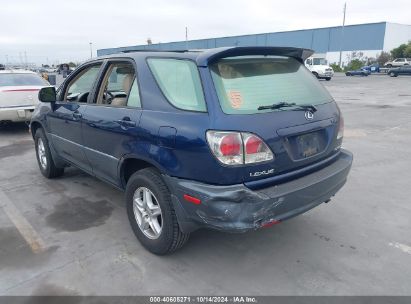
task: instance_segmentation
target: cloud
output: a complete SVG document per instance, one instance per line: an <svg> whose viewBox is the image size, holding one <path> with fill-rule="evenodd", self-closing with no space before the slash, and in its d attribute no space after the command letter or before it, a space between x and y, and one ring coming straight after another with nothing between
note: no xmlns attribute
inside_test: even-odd
<svg viewBox="0 0 411 304"><path fill-rule="evenodd" d="M8 55L9 61L19 61L22 53L26 52L29 61L40 63L62 61L82 61L90 57L89 42L92 42L94 51L99 48L144 44L149 36L154 43L185 40L185 26L189 27L189 39L195 39L246 34L341 25L343 1L315 1L225 0L192 1L186 0L171 1L163 0L111 0L93 1L73 0L69 1L57 0L32 0L6 1L7 5L2 6L0 22L0 62ZM347 24L386 21L402 23L409 23L408 0L398 0L388 2L369 0L347 2Z"/></svg>

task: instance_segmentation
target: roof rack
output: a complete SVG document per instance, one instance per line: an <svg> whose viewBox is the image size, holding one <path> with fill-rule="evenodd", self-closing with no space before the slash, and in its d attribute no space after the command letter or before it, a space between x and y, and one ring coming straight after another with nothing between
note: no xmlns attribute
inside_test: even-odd
<svg viewBox="0 0 411 304"><path fill-rule="evenodd" d="M135 50L124 50L119 52L123 53L140 52L176 52L180 53L189 52L193 50L169 50L151 49L137 49Z"/></svg>

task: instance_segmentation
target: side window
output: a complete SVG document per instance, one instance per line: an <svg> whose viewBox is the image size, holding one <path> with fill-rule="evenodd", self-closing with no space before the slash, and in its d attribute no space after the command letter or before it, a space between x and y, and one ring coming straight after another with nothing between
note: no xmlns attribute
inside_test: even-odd
<svg viewBox="0 0 411 304"><path fill-rule="evenodd" d="M138 84L136 79L134 79L134 81L128 97L128 99L127 106L136 107L141 107L141 102L140 97Z"/></svg>
<svg viewBox="0 0 411 304"><path fill-rule="evenodd" d="M140 107L141 105L139 92L137 82L135 76L135 71L133 65L130 63L116 63L109 66L102 82L97 100L97 104L106 105L118 106L125 107L123 106Z"/></svg>
<svg viewBox="0 0 411 304"><path fill-rule="evenodd" d="M206 107L198 69L194 62L187 60L170 59L156 58L147 59L149 66L160 88L170 103L176 107L184 110L199 111L206 111Z"/></svg>
<svg viewBox="0 0 411 304"><path fill-rule="evenodd" d="M102 64L98 64L85 69L81 72L68 84L64 98L65 101L74 102L83 102L83 103L87 102L88 96L92 89L94 83L98 75L101 65Z"/></svg>

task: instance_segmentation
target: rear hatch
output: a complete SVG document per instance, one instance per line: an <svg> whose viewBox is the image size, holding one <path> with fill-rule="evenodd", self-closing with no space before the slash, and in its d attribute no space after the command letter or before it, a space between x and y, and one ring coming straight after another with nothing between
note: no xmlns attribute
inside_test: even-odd
<svg viewBox="0 0 411 304"><path fill-rule="evenodd" d="M339 110L331 96L322 85L299 61L294 58L283 56L248 56L246 57L234 57L221 59L210 67L221 110L212 128L219 130L232 130L251 133L261 138L269 147L273 153L273 159L250 164L245 164L240 168L244 183L277 176L314 166L336 154L342 141L337 139L340 116Z"/></svg>
<svg viewBox="0 0 411 304"><path fill-rule="evenodd" d="M0 73L0 107L4 108L11 107L34 106L38 104L38 92L42 87L49 86L49 84L39 76L33 73Z"/></svg>

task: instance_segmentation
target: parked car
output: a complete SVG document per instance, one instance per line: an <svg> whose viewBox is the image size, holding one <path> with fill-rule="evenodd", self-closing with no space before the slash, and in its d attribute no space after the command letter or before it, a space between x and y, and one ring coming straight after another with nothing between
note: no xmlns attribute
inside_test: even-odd
<svg viewBox="0 0 411 304"><path fill-rule="evenodd" d="M0 70L0 122L11 122L30 121L32 113L39 102L38 99L38 91L43 87L50 84L34 72L19 70L6 70Z"/></svg>
<svg viewBox="0 0 411 304"><path fill-rule="evenodd" d="M343 118L336 103L327 91L304 66L304 60L313 52L305 49L276 47L232 47L199 51L137 52L116 54L91 60L77 68L64 82L56 93L54 87L43 88L39 93L41 104L35 111L31 125L40 172L47 178L61 176L66 166L73 165L124 191L128 216L133 231L142 244L150 251L157 254L167 254L181 247L187 240L191 232L200 228L208 228L231 232L243 232L273 225L295 216L331 199L344 184L352 164L352 154L341 147L343 136Z"/></svg>
<svg viewBox="0 0 411 304"><path fill-rule="evenodd" d="M384 66L389 68L394 67L398 67L406 65L411 65L411 58L397 58L391 61L386 62Z"/></svg>
<svg viewBox="0 0 411 304"><path fill-rule="evenodd" d="M380 71L380 67L378 63L375 63L373 64L361 67L361 70L366 70L370 72L371 73L379 73Z"/></svg>
<svg viewBox="0 0 411 304"><path fill-rule="evenodd" d="M411 75L411 66L404 66L397 68L393 68L389 70L388 70L387 74L391 77L397 77L399 75Z"/></svg>
<svg viewBox="0 0 411 304"><path fill-rule="evenodd" d="M360 69L358 70L351 70L346 72L345 75L348 76L366 76L370 75L371 72L367 70Z"/></svg>

